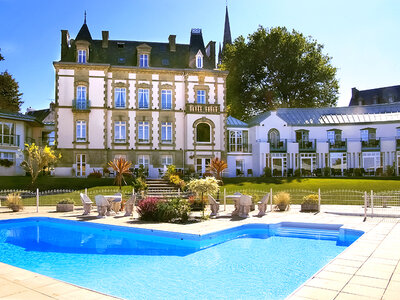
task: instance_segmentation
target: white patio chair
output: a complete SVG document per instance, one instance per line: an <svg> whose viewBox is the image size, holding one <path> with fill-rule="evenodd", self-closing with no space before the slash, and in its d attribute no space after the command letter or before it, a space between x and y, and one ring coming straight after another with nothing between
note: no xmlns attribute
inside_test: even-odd
<svg viewBox="0 0 400 300"><path fill-rule="evenodd" d="M249 217L249 213L251 208L252 202L252 197L247 195L242 195L240 196L239 205L239 217L244 218L245 218Z"/></svg>
<svg viewBox="0 0 400 300"><path fill-rule="evenodd" d="M136 198L137 200L136 194L132 194L132 195L129 199L125 204L125 216L129 216L133 215L133 210L136 203Z"/></svg>
<svg viewBox="0 0 400 300"><path fill-rule="evenodd" d="M105 217L107 211L110 206L109 201L102 195L96 195L95 198L95 200L97 208L98 213L98 217Z"/></svg>
<svg viewBox="0 0 400 300"><path fill-rule="evenodd" d="M92 207L92 203L93 203L90 199L86 194L80 193L80 197L82 202L83 208L84 210L83 215L89 215Z"/></svg>
<svg viewBox="0 0 400 300"><path fill-rule="evenodd" d="M211 212L210 216L216 216L218 213L219 209L219 205L217 201L210 195L208 195L208 198L210 206Z"/></svg>
<svg viewBox="0 0 400 300"><path fill-rule="evenodd" d="M260 217L265 215L266 214L267 204L268 206L268 201L270 197L270 193L268 193L261 199L262 200L257 203L258 205L259 212L257 216Z"/></svg>

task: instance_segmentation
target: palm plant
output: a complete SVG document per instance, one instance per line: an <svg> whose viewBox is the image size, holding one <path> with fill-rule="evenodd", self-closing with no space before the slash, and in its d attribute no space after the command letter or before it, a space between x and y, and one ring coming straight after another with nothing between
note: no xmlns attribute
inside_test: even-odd
<svg viewBox="0 0 400 300"><path fill-rule="evenodd" d="M228 168L227 164L225 161L221 160L217 157L216 157L212 159L208 169L209 171L209 172L213 173L215 177L219 180L221 180L223 171ZM222 184L222 181L221 182Z"/></svg>
<svg viewBox="0 0 400 300"><path fill-rule="evenodd" d="M131 175L130 166L131 168L132 163L125 160L122 156L117 159L113 159L115 160L108 162L108 165L116 172L116 176L114 182L115 184L119 186L121 192L122 180L126 186L126 182L124 178L124 175Z"/></svg>

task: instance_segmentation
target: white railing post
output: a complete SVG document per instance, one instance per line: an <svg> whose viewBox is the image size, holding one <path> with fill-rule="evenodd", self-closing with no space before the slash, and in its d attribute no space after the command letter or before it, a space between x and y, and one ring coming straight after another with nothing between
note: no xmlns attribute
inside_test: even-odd
<svg viewBox="0 0 400 300"><path fill-rule="evenodd" d="M36 212L39 213L39 188L37 188L36 195Z"/></svg>
<svg viewBox="0 0 400 300"><path fill-rule="evenodd" d="M368 195L366 191L364 193L364 221L366 220L367 216L367 211L368 199Z"/></svg>
<svg viewBox="0 0 400 300"><path fill-rule="evenodd" d="M132 191L132 195L136 194L135 193L135 189L133 187Z"/></svg>
<svg viewBox="0 0 400 300"><path fill-rule="evenodd" d="M273 209L273 201L272 188L270 188L270 210L272 213Z"/></svg>
<svg viewBox="0 0 400 300"><path fill-rule="evenodd" d="M226 211L226 188L224 188L224 211Z"/></svg>
<svg viewBox="0 0 400 300"><path fill-rule="evenodd" d="M318 190L318 211L321 211L320 206L321 208L321 196L320 187Z"/></svg>
<svg viewBox="0 0 400 300"><path fill-rule="evenodd" d="M179 187L178 192L178 197L180 197L180 196L181 191Z"/></svg>
<svg viewBox="0 0 400 300"><path fill-rule="evenodd" d="M374 215L374 199L373 190L371 190L371 215L372 219Z"/></svg>
<svg viewBox="0 0 400 300"><path fill-rule="evenodd" d="M85 195L87 195L87 188L85 188Z"/></svg>

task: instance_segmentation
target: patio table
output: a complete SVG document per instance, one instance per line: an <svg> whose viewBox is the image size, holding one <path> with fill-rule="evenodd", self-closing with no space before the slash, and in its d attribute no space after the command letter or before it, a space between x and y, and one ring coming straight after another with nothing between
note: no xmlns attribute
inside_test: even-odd
<svg viewBox="0 0 400 300"><path fill-rule="evenodd" d="M106 215L109 216L111 212L111 208L116 214L118 213L118 209L115 208L115 204L120 203L118 204L122 203L122 195L107 195L105 196L104 196L109 203L109 207L107 210L107 211Z"/></svg>

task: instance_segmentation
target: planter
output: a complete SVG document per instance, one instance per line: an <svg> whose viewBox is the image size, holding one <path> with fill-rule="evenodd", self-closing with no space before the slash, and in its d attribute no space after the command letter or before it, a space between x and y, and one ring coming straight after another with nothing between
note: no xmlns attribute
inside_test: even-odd
<svg viewBox="0 0 400 300"><path fill-rule="evenodd" d="M15 206L11 206L10 208L13 212L17 212L20 211L20 206L16 205Z"/></svg>
<svg viewBox="0 0 400 300"><path fill-rule="evenodd" d="M301 212L315 212L319 211L319 208L318 203L303 203L305 204L301 204Z"/></svg>
<svg viewBox="0 0 400 300"><path fill-rule="evenodd" d="M56 209L57 212L69 212L74 210L74 204L57 204Z"/></svg>
<svg viewBox="0 0 400 300"><path fill-rule="evenodd" d="M288 205L286 204L280 204L276 205L279 209L281 211L285 211L287 209Z"/></svg>

